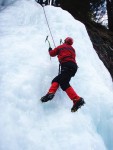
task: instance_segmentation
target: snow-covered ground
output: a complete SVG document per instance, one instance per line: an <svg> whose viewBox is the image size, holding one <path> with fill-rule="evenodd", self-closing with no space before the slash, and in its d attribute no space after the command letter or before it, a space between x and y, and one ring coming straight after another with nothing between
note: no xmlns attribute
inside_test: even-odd
<svg viewBox="0 0 113 150"><path fill-rule="evenodd" d="M8 6L0 11L0 136L0 150L70 150L74 149L79 150L112 150L113 146L113 90L112 81L109 73L97 55L93 47L84 25L80 22L76 20L67 12L61 9L50 6L46 6L45 9L54 39L56 46L60 44L60 38L64 39L68 36L71 36L74 40L74 47L76 50L79 69L75 77L71 79L71 84L80 96L82 96L87 104L75 113L71 113L70 110L72 106L72 102L65 93L60 88L57 92L54 100L43 104L40 102L40 98L45 95L50 85L51 81L58 73L58 62L57 58L52 58L50 61L50 57L48 54L48 43L45 43L46 36L49 35L49 39L53 48L54 46L51 38L49 32L42 7L33 0L18 0L18 1Z"/></svg>

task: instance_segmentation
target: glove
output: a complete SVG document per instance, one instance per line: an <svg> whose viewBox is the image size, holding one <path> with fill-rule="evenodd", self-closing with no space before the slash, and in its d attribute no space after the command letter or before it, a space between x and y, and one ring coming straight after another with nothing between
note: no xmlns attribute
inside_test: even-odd
<svg viewBox="0 0 113 150"><path fill-rule="evenodd" d="M53 48L49 47L48 51L51 51L52 49Z"/></svg>

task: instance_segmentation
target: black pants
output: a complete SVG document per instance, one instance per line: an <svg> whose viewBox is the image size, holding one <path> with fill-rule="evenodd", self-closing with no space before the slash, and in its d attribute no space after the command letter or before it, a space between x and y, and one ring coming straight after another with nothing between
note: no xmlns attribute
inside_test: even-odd
<svg viewBox="0 0 113 150"><path fill-rule="evenodd" d="M61 64L61 71L59 75L55 77L52 81L52 84L54 82L58 82L62 90L65 91L69 86L70 88L70 84L69 83L71 79L75 74L77 72L77 68L78 68L76 63L72 62L68 62Z"/></svg>

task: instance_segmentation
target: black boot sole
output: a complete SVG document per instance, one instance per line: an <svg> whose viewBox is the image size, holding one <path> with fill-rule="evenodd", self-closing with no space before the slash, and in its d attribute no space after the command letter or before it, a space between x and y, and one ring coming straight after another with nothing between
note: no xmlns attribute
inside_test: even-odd
<svg viewBox="0 0 113 150"><path fill-rule="evenodd" d="M71 109L71 112L75 112L80 108L83 106L84 106L85 102L84 101L80 101L80 103L79 101L77 105L80 105L78 107L74 108Z"/></svg>
<svg viewBox="0 0 113 150"><path fill-rule="evenodd" d="M53 99L54 95L48 95L50 96L46 97L45 96L40 99L42 103L47 102Z"/></svg>

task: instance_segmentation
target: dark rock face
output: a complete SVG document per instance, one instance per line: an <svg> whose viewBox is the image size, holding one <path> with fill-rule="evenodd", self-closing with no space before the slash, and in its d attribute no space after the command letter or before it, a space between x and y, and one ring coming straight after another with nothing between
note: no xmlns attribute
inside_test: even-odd
<svg viewBox="0 0 113 150"><path fill-rule="evenodd" d="M100 25L96 24L94 24L86 23L86 27L91 40L93 44L93 46L97 53L99 57L103 62L106 67L110 73L113 80L113 32L111 32Z"/></svg>

